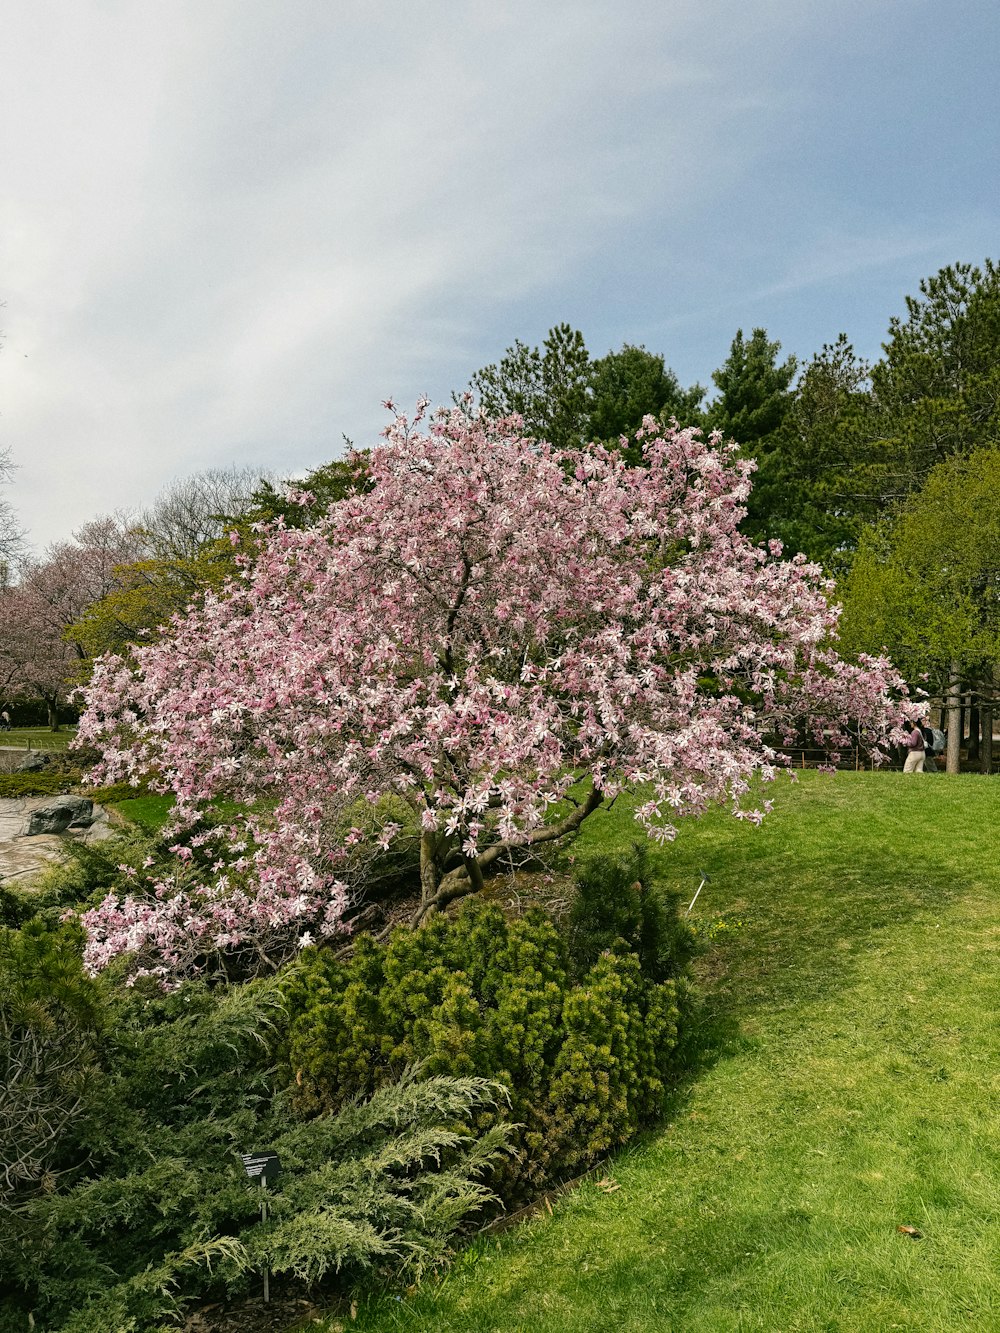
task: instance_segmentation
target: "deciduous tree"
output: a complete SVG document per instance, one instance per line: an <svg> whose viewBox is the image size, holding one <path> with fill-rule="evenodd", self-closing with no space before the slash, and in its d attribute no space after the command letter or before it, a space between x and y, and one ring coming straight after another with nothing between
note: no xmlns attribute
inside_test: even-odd
<svg viewBox="0 0 1000 1333"><path fill-rule="evenodd" d="M92 604L106 597L119 584L118 569L138 555L141 539L128 522L114 517L104 517L84 525L70 541L51 545L43 559L21 561L16 581L0 592L0 678L9 691L19 691L45 701L52 729L59 725L59 709L71 689L78 685L87 655L86 644L68 631Z"/></svg>
<svg viewBox="0 0 1000 1333"><path fill-rule="evenodd" d="M949 771L958 772L959 717L956 683L963 679L976 683L976 692L989 713L994 702L996 669L1000 662L1000 449L981 449L968 456L954 456L933 468L920 490L912 493L890 520L866 530L844 587L845 603L844 632L848 644L860 649L887 648L911 679L926 675L931 690L948 705Z"/></svg>
<svg viewBox="0 0 1000 1333"><path fill-rule="evenodd" d="M148 777L176 797L177 825L190 824L221 798L240 801L244 814L226 828L209 882L163 876L87 916L92 965L134 949L168 972L229 948L281 953L304 931L326 936L341 929L347 902L363 893L367 851L392 845L407 811L420 830L420 901L415 920L480 887L489 870L539 845L570 839L591 814L616 799L634 800L637 823L659 841L673 838L676 820L723 800L744 818L761 819L764 809L743 807L756 773L772 779L779 762L774 745L806 729L833 750L856 741L880 752L900 715L889 695L902 685L884 659L847 665L832 650L837 618L819 570L801 559L779 562L740 533L750 468L729 445L647 420L638 433L643 462L635 467L602 445L567 451L521 436L516 424L452 410L425 422L423 403L414 422L399 416L368 460L370 486L333 506L322 523L302 531L278 528L239 580L191 611L164 641L137 649L134 662L102 661L87 689L80 736L102 749L101 781ZM201 831L181 851L190 858L214 836Z"/></svg>
<svg viewBox="0 0 1000 1333"><path fill-rule="evenodd" d="M171 484L148 509L127 523L134 542L130 551L119 559L113 575L101 596L85 601L65 628L65 635L87 664L102 653L127 651L133 642L156 634L208 587L220 587L235 568L226 532L241 525L249 538L249 524L245 520L271 495L277 496L267 479L254 469L236 467L225 469L209 469Z"/></svg>
<svg viewBox="0 0 1000 1333"><path fill-rule="evenodd" d="M13 563L20 554L23 546L23 535L18 527L13 509L5 496L0 495L0 587L9 582ZM8 450L0 450L0 488L10 483L13 472L13 464Z"/></svg>

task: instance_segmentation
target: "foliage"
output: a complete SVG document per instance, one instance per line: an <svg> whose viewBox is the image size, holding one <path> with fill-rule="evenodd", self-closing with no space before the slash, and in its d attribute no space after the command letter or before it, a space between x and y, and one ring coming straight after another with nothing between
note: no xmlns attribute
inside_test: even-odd
<svg viewBox="0 0 1000 1333"><path fill-rule="evenodd" d="M791 387L797 367L796 357L790 356L779 366L777 358L781 343L769 340L765 328L754 328L749 340L744 339L742 328L736 332L726 362L711 376L719 392L704 414L706 426L736 440L750 456L758 456L761 443L768 440L782 425L791 403Z"/></svg>
<svg viewBox="0 0 1000 1333"><path fill-rule="evenodd" d="M90 604L108 594L117 584L119 565L136 557L140 541L134 529L114 518L101 518L84 525L70 541L52 544L42 560L24 560L19 567L17 582L0 587L0 687L34 696L45 702L50 727L56 728L68 693L80 679L86 654L84 645L67 633L66 627L73 624Z"/></svg>
<svg viewBox="0 0 1000 1333"><path fill-rule="evenodd" d="M127 886L137 875L144 863L168 855L162 839L130 826L115 827L110 837L92 842L66 840L65 855L49 864L34 877L29 891L34 901L64 906L77 905L92 901L113 885Z"/></svg>
<svg viewBox="0 0 1000 1333"><path fill-rule="evenodd" d="M682 426L699 424L699 405L705 390L697 384L688 389L682 388L675 373L665 365L663 356L648 352L644 347L625 344L618 352L610 351L604 357L591 362L588 378L588 403L581 438L588 440L600 440L617 447L622 436L632 437L647 415L663 422L676 421ZM634 441L624 451L625 459L632 463L642 463L642 450Z"/></svg>
<svg viewBox="0 0 1000 1333"><path fill-rule="evenodd" d="M359 801L405 800L420 828L420 918L480 886L485 870L539 845L569 839L592 812L624 792L645 791L636 819L654 839L671 839L677 819L724 800L745 818L763 815L740 808L755 773L773 776L776 756L764 733L786 736L806 725L821 746L885 746L899 713L890 696L900 683L884 660L847 666L832 649L837 618L818 570L799 560L781 563L739 533L749 469L726 444L711 448L694 431L661 430L651 417L638 434L644 463L634 467L598 444L570 454L521 438L515 426L454 410L423 425L399 416L369 460L370 489L341 500L317 526L301 531L278 528L240 579L177 622L169 639L137 649L134 664L106 659L94 673L78 735L105 752L94 782L148 776L153 789L175 793L178 828L223 798L242 804L243 816L190 842L212 850L210 880L178 872L139 884L128 905L115 898L86 918L95 966L139 945L172 974L203 961L206 948L255 950L262 960L288 955L305 932L329 936L341 929L348 903L362 898L371 868L401 830L394 817L366 830L346 817Z"/></svg>
<svg viewBox="0 0 1000 1333"><path fill-rule="evenodd" d="M571 448L579 445L587 436L585 425L587 415L590 360L582 334L567 324L561 324L551 329L541 348L530 348L517 339L498 363L479 370L471 377L469 389L485 415L498 419L517 414L521 418L527 433L558 448Z"/></svg>
<svg viewBox="0 0 1000 1333"><path fill-rule="evenodd" d="M919 491L913 492L891 519L866 531L845 586L845 634L855 646L885 645L913 677L926 672L942 693L953 662L967 672L982 663L1000 662L1000 611L996 574L1000 564L1000 449L980 449L967 456L956 456L934 467Z"/></svg>
<svg viewBox="0 0 1000 1333"><path fill-rule="evenodd" d="M257 487L264 483L255 469L236 466L224 469L208 469L171 483L147 510L128 521L133 547L118 558L112 581L64 621L64 637L74 645L81 661L80 678L87 677L91 660L106 652L127 652L133 642L154 636L208 587L218 588L233 571L231 548L225 534L253 504Z"/></svg>
<svg viewBox="0 0 1000 1333"><path fill-rule="evenodd" d="M950 457L1000 443L1000 269L988 259L982 269L968 264L949 265L920 283L920 296L906 298L907 317L892 319L883 357L872 370L875 427L868 454L869 485L882 502L899 500L921 485L931 469Z"/></svg>
<svg viewBox="0 0 1000 1333"><path fill-rule="evenodd" d="M95 804L112 805L124 801L138 798L143 790L126 783L118 783L101 787L87 787L82 790L81 794L92 800Z"/></svg>
<svg viewBox="0 0 1000 1333"><path fill-rule="evenodd" d="M767 514L768 535L782 541L789 550L801 551L836 573L849 564L862 525L872 512L867 483L858 470L871 422L870 366L857 356L844 334L824 347L803 369L781 427L773 437L754 486L761 491L759 503Z"/></svg>
<svg viewBox="0 0 1000 1333"><path fill-rule="evenodd" d="M624 949L636 953L642 974L657 983L682 978L693 953L692 933L678 914L678 898L656 882L650 888L648 846L634 842L627 853L591 854L582 861L575 873L576 890L568 921L568 939L574 973L578 976L595 964L602 953Z"/></svg>
<svg viewBox="0 0 1000 1333"><path fill-rule="evenodd" d="M657 1117L673 1067L683 978L693 942L677 918L676 905L655 885L637 885L626 903L614 904L614 894L644 869L641 854L597 859L579 872L580 898L573 916L570 948L553 922L539 907L513 919L488 900L470 900L452 917L439 916L416 931L397 929L384 945L362 936L347 962L311 950L285 981L291 1016L286 1060L295 1103L306 1112L336 1107L353 1095L368 1093L416 1061L425 1071L496 1078L511 1092L511 1116L520 1124L518 1161L505 1167L498 1184L510 1201L557 1173L570 1173L622 1143Z"/></svg>
<svg viewBox="0 0 1000 1333"><path fill-rule="evenodd" d="M48 1179L44 1190L21 1188L12 1206L0 1213L0 1246L6 1258L0 1280L0 1330L24 1330L31 1311L37 1324L66 1333L110 1333L170 1324L191 1298L244 1291L264 1264L278 1277L349 1282L368 1269L394 1275L416 1272L441 1260L458 1225L492 1197L480 1180L503 1149L508 1132L498 1118L498 1088L480 1079L401 1079L371 1099L301 1125L291 1124L282 1099L275 1100L269 1072L271 1049L284 1017L275 988L260 985L216 990L193 986L168 997L129 991L110 997L100 1042L80 1043L78 1059L65 1042L57 1048L56 1091L74 1099L59 1121L62 1176ZM51 955L53 935L28 928L5 938L15 940L13 1005L21 1004L21 989L48 1014L69 995L79 1009L91 1001L95 986L80 973L79 949L45 970L24 956L41 942ZM245 1178L237 1153L262 1147L279 1154L284 1173L271 1195L271 1218L260 1222L259 1193ZM491 1130L473 1136L465 1125L485 1112L496 1120ZM41 1169L33 1160L20 1169L32 1184ZM50 1091L47 1124L63 1104ZM38 1137L18 1132L22 1150Z"/></svg>
<svg viewBox="0 0 1000 1333"><path fill-rule="evenodd" d="M71 776L63 772L44 770L38 772L12 773L0 773L0 799L13 799L36 795L52 795L62 793L72 780Z"/></svg>
<svg viewBox="0 0 1000 1333"><path fill-rule="evenodd" d="M682 426L697 424L699 404L705 392L699 384L683 390L674 372L665 366L664 357L630 344L592 360L580 332L563 323L551 329L540 350L516 341L499 362L474 373L468 391L486 415L497 418L519 415L528 434L561 448L574 448L587 441L601 440L617 448L622 436L632 436L648 414L665 423L675 418ZM641 450L632 442L624 451L629 463L641 462Z"/></svg>
<svg viewBox="0 0 1000 1333"><path fill-rule="evenodd" d="M747 341L741 329L737 331L725 363L711 375L719 392L704 414L705 426L738 442L744 456L755 459L757 467L753 488L748 499L743 529L755 542L779 537L780 514L784 498L780 485L775 485L774 474L778 469L779 436L793 402L792 382L797 368L796 358L792 355L779 365L780 342L769 340L764 328L755 328Z"/></svg>
<svg viewBox="0 0 1000 1333"><path fill-rule="evenodd" d="M30 921L19 930L0 927L0 1213L11 1208L44 1187L49 1189L75 1122L81 1118L96 1070L95 1047L104 1022L97 987L80 970L81 941L79 927L52 931L40 923Z"/></svg>
<svg viewBox="0 0 1000 1333"><path fill-rule="evenodd" d="M351 451L349 456L323 464L313 469L300 479L290 480L278 487L266 479L256 489L246 512L231 519L229 526L239 532L244 541L249 541L256 526L268 526L279 520L287 528L309 527L333 505L347 498L357 490L366 488L365 451Z"/></svg>
<svg viewBox="0 0 1000 1333"><path fill-rule="evenodd" d="M922 486L930 471L942 462L998 443L1000 432L1000 273L989 259L981 269L968 264L949 266L921 282L917 297L906 297L906 316L892 319L882 357L871 367L858 358L844 335L809 362L795 389L782 425L757 452L760 469L748 507L751 534L777 538L840 574L848 569L865 524L878 520ZM734 426L735 438L746 440Z"/></svg>

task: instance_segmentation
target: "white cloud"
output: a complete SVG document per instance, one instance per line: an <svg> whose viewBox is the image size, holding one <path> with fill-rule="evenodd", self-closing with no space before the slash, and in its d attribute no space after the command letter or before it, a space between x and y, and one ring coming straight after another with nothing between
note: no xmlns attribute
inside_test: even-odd
<svg viewBox="0 0 1000 1333"><path fill-rule="evenodd" d="M706 310L727 297L711 284L725 252L742 262L741 208L810 95L801 50L827 22L791 0L727 4L490 1L467 5L243 0L159 0L154 7L137 0L37 0L6 15L1 61L0 285L6 346L0 358L0 438L22 466L13 498L39 543L56 538L100 511L146 502L170 477L235 460L291 470L336 453L342 429L365 438L381 426L380 399L428 389L443 394L526 329L505 322L527 311L544 328L572 307L613 337L627 314L624 291L666 308L700 283ZM791 246L770 239L774 251L740 286L765 298L815 279L818 229ZM858 271L858 256L832 220L827 229L827 267L832 278ZM840 14L847 27L867 11L852 0Z"/></svg>

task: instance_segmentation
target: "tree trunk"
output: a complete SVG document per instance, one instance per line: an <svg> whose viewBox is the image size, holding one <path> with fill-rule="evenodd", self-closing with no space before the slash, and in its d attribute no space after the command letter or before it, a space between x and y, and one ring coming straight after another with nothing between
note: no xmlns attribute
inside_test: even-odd
<svg viewBox="0 0 1000 1333"><path fill-rule="evenodd" d="M422 904L429 904L434 898L438 889L437 871L435 860L437 838L432 831L424 830L421 835L420 850L420 864L421 894Z"/></svg>
<svg viewBox="0 0 1000 1333"><path fill-rule="evenodd" d="M961 687L959 663L954 660L950 664L946 710L947 722L946 773L957 775L960 771L960 755L962 722L961 713Z"/></svg>
<svg viewBox="0 0 1000 1333"><path fill-rule="evenodd" d="M57 702L46 699L48 726L49 730L54 732L59 730L60 723L59 722Z"/></svg>

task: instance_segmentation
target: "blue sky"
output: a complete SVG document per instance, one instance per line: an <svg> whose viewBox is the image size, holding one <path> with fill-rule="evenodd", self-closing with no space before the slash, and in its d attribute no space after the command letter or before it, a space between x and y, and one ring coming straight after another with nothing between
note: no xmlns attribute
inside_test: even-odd
<svg viewBox="0 0 1000 1333"><path fill-rule="evenodd" d="M232 462L290 474L338 455L343 434L370 444L384 423L383 398L407 404L424 390L440 402L517 338L535 344L560 320L579 326L596 356L629 340L664 354L682 381L708 383L738 328L761 326L802 359L843 330L870 357L921 278L950 262L1000 257L1000 13L994 3L823 0L658 0L403 2L35 0L5 7L0 82L0 441L19 468L10 498L39 549L100 513L143 506L171 479Z"/></svg>

